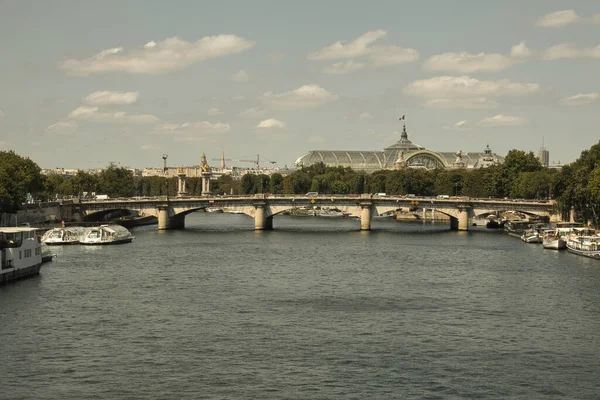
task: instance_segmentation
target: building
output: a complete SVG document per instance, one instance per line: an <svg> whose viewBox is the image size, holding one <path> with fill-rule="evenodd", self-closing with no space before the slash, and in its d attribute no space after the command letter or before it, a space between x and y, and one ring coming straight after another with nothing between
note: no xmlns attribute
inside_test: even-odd
<svg viewBox="0 0 600 400"><path fill-rule="evenodd" d="M550 166L549 156L549 152L545 147L541 147L538 153L538 158L540 162L542 165L543 166L547 168Z"/></svg>
<svg viewBox="0 0 600 400"><path fill-rule="evenodd" d="M306 167L322 161L326 166L335 166L350 167L355 170L360 170L370 173L384 169L418 168L429 169L440 168L449 169L468 168L466 169L483 168L503 163L504 158L493 153L488 144L483 152L464 152L460 150L456 152L440 152L429 150L410 141L404 124L400 141L387 147L382 151L354 151L332 150L313 150L299 157L295 162L296 167Z"/></svg>

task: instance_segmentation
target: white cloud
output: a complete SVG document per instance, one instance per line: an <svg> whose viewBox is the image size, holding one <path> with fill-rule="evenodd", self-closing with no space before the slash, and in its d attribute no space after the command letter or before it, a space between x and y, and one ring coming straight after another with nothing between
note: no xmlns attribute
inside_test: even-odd
<svg viewBox="0 0 600 400"><path fill-rule="evenodd" d="M264 101L276 107L288 109L313 108L317 107L336 100L340 97L315 84L310 85L305 85L295 90L278 94L268 92L263 95Z"/></svg>
<svg viewBox="0 0 600 400"><path fill-rule="evenodd" d="M0 141L0 148L6 148L7 142L5 141Z"/></svg>
<svg viewBox="0 0 600 400"><path fill-rule="evenodd" d="M592 21L592 23L596 24L600 24L600 13L598 14L593 15L591 19Z"/></svg>
<svg viewBox="0 0 600 400"><path fill-rule="evenodd" d="M462 120L457 122L450 126L443 126L442 129L449 130L458 131L462 131L471 130L471 125L473 124L469 121L465 120Z"/></svg>
<svg viewBox="0 0 600 400"><path fill-rule="evenodd" d="M309 136L308 138L308 142L311 143L322 143L326 141L323 137L317 136Z"/></svg>
<svg viewBox="0 0 600 400"><path fill-rule="evenodd" d="M266 110L259 108L250 108L241 112L240 115L241 116L245 118L260 118L264 116L266 112Z"/></svg>
<svg viewBox="0 0 600 400"><path fill-rule="evenodd" d="M438 98L427 100L424 104L426 107L442 109L454 109L477 110L490 110L498 107L498 103L483 97L474 97L472 98L469 97L465 98Z"/></svg>
<svg viewBox="0 0 600 400"><path fill-rule="evenodd" d="M533 55L533 51L531 50L526 46L524 41L523 41L518 44L511 47L510 56L511 57L515 59L521 60L529 58Z"/></svg>
<svg viewBox="0 0 600 400"><path fill-rule="evenodd" d="M124 112L109 112L101 111L98 107L84 106L80 106L71 112L68 117L70 119L101 123L126 124L137 124L141 125L146 124L154 124L158 122L159 118L153 115L145 114L128 114Z"/></svg>
<svg viewBox="0 0 600 400"><path fill-rule="evenodd" d="M450 52L445 54L436 55L427 60L424 65L425 69L433 71L452 71L462 73L485 72L495 72L503 70L512 66L518 62L512 58L499 54L489 54L483 53L473 54L465 52L456 53Z"/></svg>
<svg viewBox="0 0 600 400"><path fill-rule="evenodd" d="M323 72L330 74L344 74L367 67L378 68L416 61L420 56L417 50L394 45L379 45L369 46L378 39L385 36L386 32L381 30L367 32L348 44L340 41L324 48L317 52L309 54L308 59L313 60L347 59L359 57L366 57L368 61L362 62L350 60L333 64L324 68Z"/></svg>
<svg viewBox="0 0 600 400"><path fill-rule="evenodd" d="M285 123L276 119L271 118L271 119L264 120L259 123L256 127L257 128L267 129L274 128L283 128L285 127Z"/></svg>
<svg viewBox="0 0 600 400"><path fill-rule="evenodd" d="M592 103L596 101L600 95L599 93L580 93L575 95L563 98L559 100L559 103L563 105L572 106L584 105Z"/></svg>
<svg viewBox="0 0 600 400"><path fill-rule="evenodd" d="M332 74L339 75L346 74L356 70L362 69L365 67L365 63L356 62L353 60L347 60L330 65L323 68L323 72L328 74Z"/></svg>
<svg viewBox="0 0 600 400"><path fill-rule="evenodd" d="M476 54L465 52L448 52L430 57L424 64L425 69L433 71L451 71L461 73L490 72L497 72L513 66L532 56L532 51L528 49L524 41L516 45L512 46L509 56L497 53L485 53L481 52Z"/></svg>
<svg viewBox="0 0 600 400"><path fill-rule="evenodd" d="M207 115L213 116L216 115L221 115L224 113L217 108L211 108L207 110Z"/></svg>
<svg viewBox="0 0 600 400"><path fill-rule="evenodd" d="M362 112L358 117L358 118L363 120L372 119L373 117L370 113L366 112Z"/></svg>
<svg viewBox="0 0 600 400"><path fill-rule="evenodd" d="M139 92L121 92L101 91L97 91L90 94L84 99L84 103L91 106L123 105L128 105L137 103L139 96Z"/></svg>
<svg viewBox="0 0 600 400"><path fill-rule="evenodd" d="M563 27L573 23L577 22L582 18L573 10L564 10L550 13L543 16L537 20L535 25L539 27L551 27L555 28L559 27Z"/></svg>
<svg viewBox="0 0 600 400"><path fill-rule="evenodd" d="M72 133L76 131L78 127L78 122L70 120L72 121L60 121L47 127L47 132L50 133L64 134L68 134Z"/></svg>
<svg viewBox="0 0 600 400"><path fill-rule="evenodd" d="M406 94L417 96L439 98L466 97L493 96L518 96L534 94L540 92L540 85L533 83L520 83L512 82L507 79L495 81L485 80L480 80L466 76L457 77L449 76L441 76L428 79L418 80L411 83L404 90Z"/></svg>
<svg viewBox="0 0 600 400"><path fill-rule="evenodd" d="M380 38L385 36L387 32L381 30L367 32L350 43L344 43L340 41L334 43L316 52L309 54L308 59L313 60L324 60L350 58L366 55L369 50L367 46Z"/></svg>
<svg viewBox="0 0 600 400"><path fill-rule="evenodd" d="M1 109L0 111L0 118L2 118L6 115L5 114Z"/></svg>
<svg viewBox="0 0 600 400"><path fill-rule="evenodd" d="M565 58L592 58L596 59L600 58L600 45L590 48L586 48L580 49L576 48L569 44L560 44L551 47L545 50L543 54L543 58L547 60L555 60Z"/></svg>
<svg viewBox="0 0 600 400"><path fill-rule="evenodd" d="M413 62L419 59L420 55L417 50L410 48L405 48L394 45L386 45L384 46L373 46L369 54L369 58L373 67L377 68L390 66L409 62Z"/></svg>
<svg viewBox="0 0 600 400"><path fill-rule="evenodd" d="M247 72L243 70L239 70L231 76L231 80L238 82L245 82L249 81L250 78L248 73Z"/></svg>
<svg viewBox="0 0 600 400"><path fill-rule="evenodd" d="M206 36L194 42L189 42L176 37L169 38L158 42L149 42L145 45L131 50L125 50L121 47L104 50L94 56L84 59L69 59L59 64L59 68L76 75L87 75L96 73L117 72L122 72L148 74L160 74L182 69L195 63L208 59L241 52L254 46L255 42L246 39L235 35Z"/></svg>
<svg viewBox="0 0 600 400"><path fill-rule="evenodd" d="M527 120L520 117L510 116L506 116L502 114L498 114L498 115L481 120L478 124L481 127L487 128L488 127L494 127L517 126L528 124Z"/></svg>
<svg viewBox="0 0 600 400"><path fill-rule="evenodd" d="M140 147L143 150L149 151L150 150L156 150L160 149L160 147L155 145L149 144L145 144Z"/></svg>
<svg viewBox="0 0 600 400"><path fill-rule="evenodd" d="M192 123L188 122L181 124L166 124L155 126L154 133L170 136L172 138L177 141L183 142L199 140L205 138L221 134L231 130L231 125L219 122L215 123L211 123L206 121L196 122Z"/></svg>

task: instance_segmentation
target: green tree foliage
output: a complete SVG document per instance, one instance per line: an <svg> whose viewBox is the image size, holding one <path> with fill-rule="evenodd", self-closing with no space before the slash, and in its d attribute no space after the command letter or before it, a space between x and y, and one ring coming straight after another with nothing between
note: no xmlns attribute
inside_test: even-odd
<svg viewBox="0 0 600 400"><path fill-rule="evenodd" d="M270 176L269 187L269 192L275 194L280 194L284 193L283 181L283 177L280 173L275 173Z"/></svg>
<svg viewBox="0 0 600 400"><path fill-rule="evenodd" d="M494 194L499 197L509 197L513 196L513 185L519 174L527 172L534 172L542 170L542 165L532 151L527 153L523 151L514 149L509 151L502 165L496 169L496 173L495 180L496 184Z"/></svg>
<svg viewBox="0 0 600 400"><path fill-rule="evenodd" d="M575 210L578 219L583 222L590 220L593 221L594 225L598 227L600 214L600 194L598 189L600 188L600 142L588 149L583 151L578 159L570 165L563 167L554 182L553 190L559 209L563 214L563 216L567 215L571 209Z"/></svg>
<svg viewBox="0 0 600 400"><path fill-rule="evenodd" d="M135 195L135 188L133 174L130 170L121 167L117 167L113 162L99 174L99 180L97 194L105 194L113 198L120 197L130 197Z"/></svg>
<svg viewBox="0 0 600 400"><path fill-rule="evenodd" d="M546 169L534 172L524 172L519 174L514 181L512 185L511 194L513 198L536 199L547 199L550 195L553 182L553 174Z"/></svg>
<svg viewBox="0 0 600 400"><path fill-rule="evenodd" d="M35 198L44 191L43 179L40 174L40 169L38 165L29 159L22 157L11 151L0 151L0 211L5 212L14 212L18 210L21 204L27 200L27 194L29 193Z"/></svg>

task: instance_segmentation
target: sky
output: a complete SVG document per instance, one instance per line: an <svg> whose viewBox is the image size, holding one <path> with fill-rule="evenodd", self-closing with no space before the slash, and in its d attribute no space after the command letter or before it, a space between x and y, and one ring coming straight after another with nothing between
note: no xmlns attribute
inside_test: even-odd
<svg viewBox="0 0 600 400"><path fill-rule="evenodd" d="M597 0L415 1L287 1L265 0L243 1L63 1L0 0L0 150L11 150L36 162L41 168L103 168L111 163L131 168L162 167L162 155L167 153L169 166L198 166L202 152L214 166L223 151L230 165L246 166L259 155L262 163L285 167L310 150L380 150L398 141L404 122L412 142L435 151L481 152L488 144L496 154L505 155L511 149L537 152L544 143L552 162L569 163L599 140L600 80L600 4Z"/></svg>

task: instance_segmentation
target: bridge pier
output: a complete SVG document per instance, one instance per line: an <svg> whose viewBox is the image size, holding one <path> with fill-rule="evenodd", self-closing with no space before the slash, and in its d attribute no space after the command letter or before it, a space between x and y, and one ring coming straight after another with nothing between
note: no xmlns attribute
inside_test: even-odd
<svg viewBox="0 0 600 400"><path fill-rule="evenodd" d="M372 203L367 203L369 204L361 204L361 230L371 230L372 208Z"/></svg>
<svg viewBox="0 0 600 400"><path fill-rule="evenodd" d="M460 208L458 212L458 217L450 217L451 226L451 230L465 231L469 231L469 209Z"/></svg>
<svg viewBox="0 0 600 400"><path fill-rule="evenodd" d="M185 228L185 215L181 214L177 215L172 215L173 211L170 207L159 207L158 216L158 230L181 229Z"/></svg>
<svg viewBox="0 0 600 400"><path fill-rule="evenodd" d="M264 204L255 205L255 230L273 230L273 216L267 217Z"/></svg>

